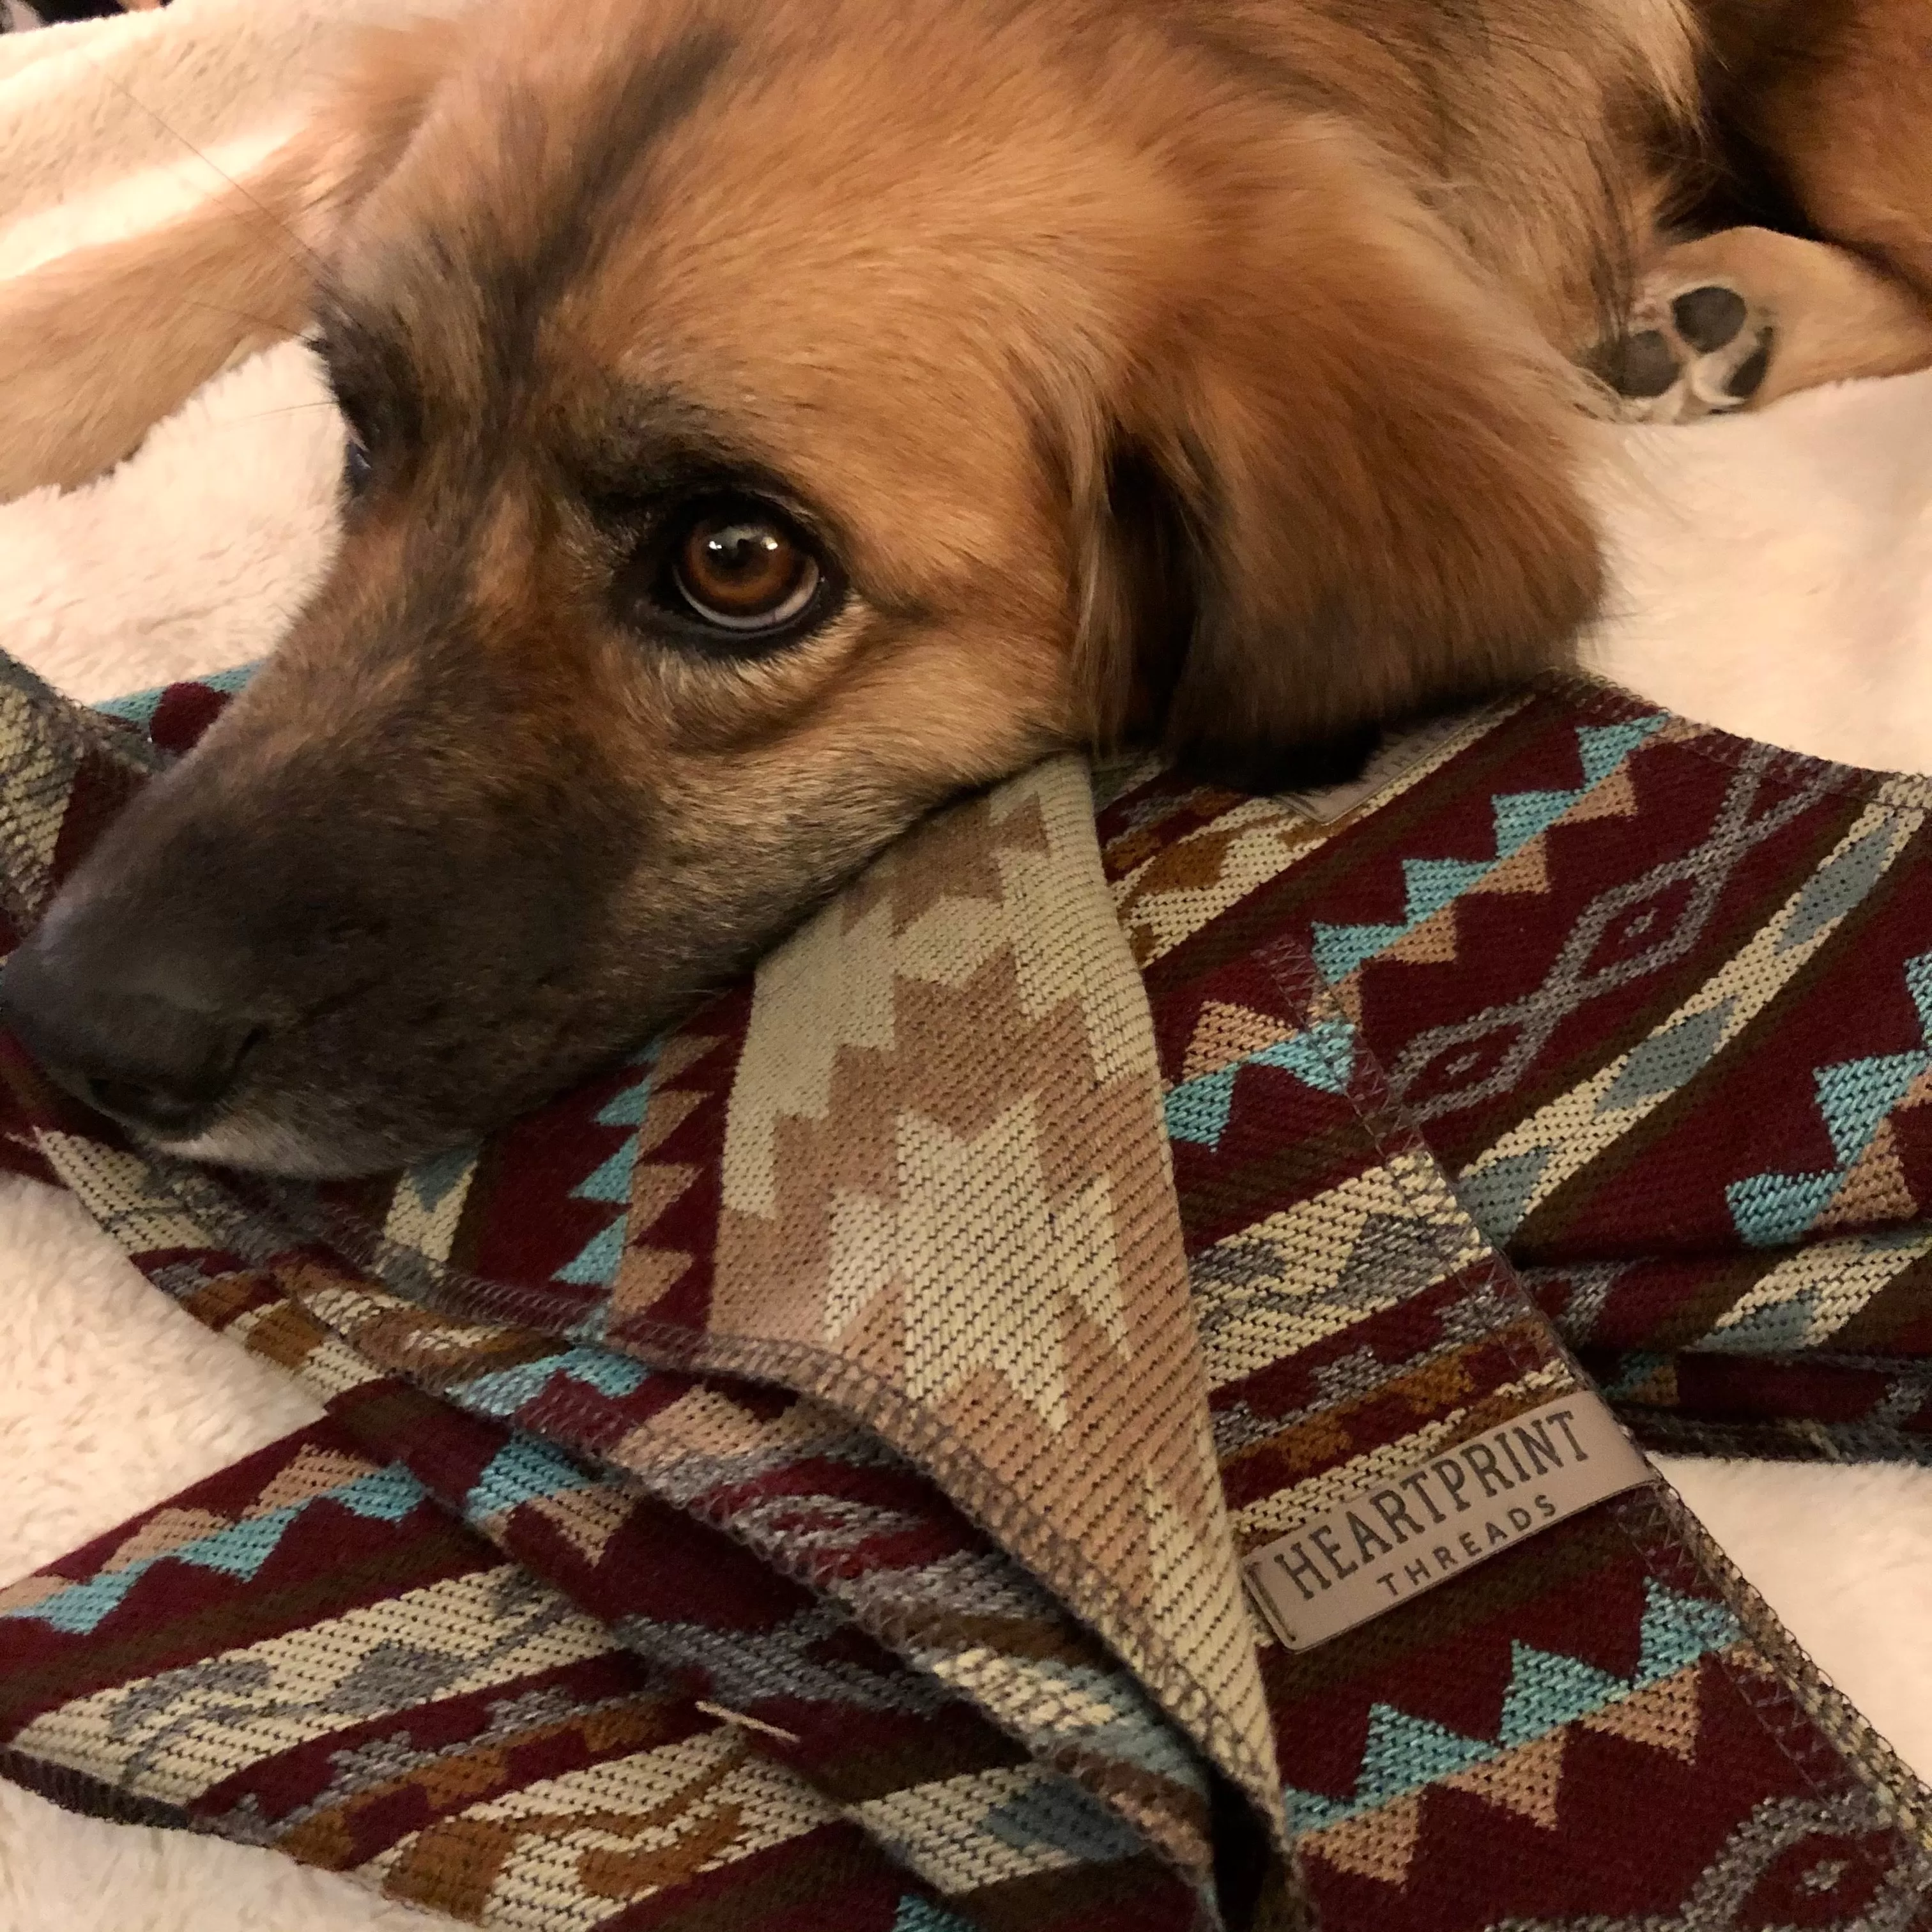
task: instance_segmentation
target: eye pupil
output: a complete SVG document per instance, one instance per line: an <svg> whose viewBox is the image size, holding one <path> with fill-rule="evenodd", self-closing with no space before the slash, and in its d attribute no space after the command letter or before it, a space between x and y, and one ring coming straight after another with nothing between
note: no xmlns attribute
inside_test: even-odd
<svg viewBox="0 0 1932 1932"><path fill-rule="evenodd" d="M344 460L344 479L346 489L351 496L359 495L367 486L371 476L372 466L368 452L362 443L352 437L346 443Z"/></svg>
<svg viewBox="0 0 1932 1932"><path fill-rule="evenodd" d="M775 531L755 525L735 524L705 534L701 539L701 575L709 581L724 581L758 589L768 579L782 575L785 564L784 543Z"/></svg>

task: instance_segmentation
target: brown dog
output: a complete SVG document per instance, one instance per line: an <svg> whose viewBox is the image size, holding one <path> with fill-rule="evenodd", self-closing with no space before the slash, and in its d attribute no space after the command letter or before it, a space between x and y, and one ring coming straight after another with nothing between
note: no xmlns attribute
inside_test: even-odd
<svg viewBox="0 0 1932 1932"><path fill-rule="evenodd" d="M203 744L117 823L5 976L6 1016L62 1080L178 1151L290 1172L350 1172L424 1153L536 1101L740 964L922 812L1058 747L1143 734L1242 785L1341 776L1387 719L1494 690L1561 658L1599 596L1598 546L1576 484L1598 415L1680 418L1826 380L1932 362L1932 13L1921 0L490 0L461 22L380 37L325 113L242 193L156 236L68 257L0 301L0 490L92 474L238 351L310 322L350 428L344 538L334 571L259 676ZM1666 244L1719 203L1780 220Z"/></svg>

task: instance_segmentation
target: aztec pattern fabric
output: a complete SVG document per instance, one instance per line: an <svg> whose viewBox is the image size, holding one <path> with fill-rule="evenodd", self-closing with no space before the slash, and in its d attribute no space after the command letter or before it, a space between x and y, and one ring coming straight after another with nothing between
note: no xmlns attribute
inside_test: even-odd
<svg viewBox="0 0 1932 1932"><path fill-rule="evenodd" d="M272 1843L479 1923L508 1925L1190 1926L1724 1928L1932 1925L1927 1796L1813 1670L1660 1484L1593 1508L1316 1650L1291 1653L1235 1598L1236 1556L1586 1383L1546 1310L1649 1441L1913 1454L1917 1100L1928 1062L1913 919L1924 788L1791 759L1576 688L1549 692L1396 748L1376 783L1313 801L1245 800L1138 773L1100 820L1119 919L1108 914L1084 778L1049 766L933 823L730 994L544 1114L404 1178L316 1191L262 1187L148 1162L8 1059L13 1164L74 1188L160 1286L317 1390L329 1418L0 1595L0 1767L70 1802ZM0 693L8 916L16 932L152 758L192 740L226 694L192 685L127 710L139 733L88 719L15 674Z"/></svg>
<svg viewBox="0 0 1932 1932"><path fill-rule="evenodd" d="M8 1597L0 1628L22 1633L1 1689L18 1774L44 1762L182 1809L197 1822L293 1847L488 1924L710 1924L717 1899L667 1876L684 1858L699 1875L783 1847L776 1895L806 1924L939 1925L938 1902L986 1926L1192 1925L1211 1886L1209 1772L1128 1671L902 1457L815 1402L640 1363L590 1336L605 1321L573 1282L564 1333L530 1325L539 1300L500 1282L489 1315L428 1308L201 1177L149 1164L62 1105L20 1064L20 1163L72 1186L154 1278L196 1314L302 1374L370 1461L423 1491L668 1675L686 1704L731 1726L763 1781L733 1793L720 1826L710 1766L681 1782L634 1742L566 1792L503 1713L525 1699L516 1684L446 1737L436 1686L490 1634L444 1629L426 1576L392 1576L376 1616L280 1623L288 1595L253 1588L228 1613L240 1626L215 1656L94 1686L91 1661L146 1626L199 1632L207 1619L180 1572L268 1556L282 1574L329 1565L344 1502L286 1515L289 1480L275 1472L256 1502L196 1495ZM9 693L18 750L10 866L22 919L135 781L129 746L18 680ZM711 1036L690 1028L649 1057L666 1097L654 1106L637 1066L564 1105L547 1139L560 1198L620 1141L661 1138L689 1105ZM479 1787L392 1727L382 1732L383 1768L415 1768L406 1804L368 1805L358 1737L290 1736L284 1706L299 1695L322 1724L370 1675L366 1652L452 1756L483 1760ZM1010 837L1024 881L1050 820L1084 835L1098 879L1084 783L1072 768L1025 781L986 827L987 866ZM1066 1212L1066 1274L1096 1294L1111 1254L1167 1274L1185 1312L1178 1241L1096 1256L1091 1213ZM854 1916L842 1890L854 1854L828 1862L808 1840L829 1818L903 1881L869 1916ZM226 694L194 686L130 711L161 748L194 736ZM964 945L942 924L933 973L983 986L988 903ZM533 1820L503 1870L478 1876L463 1853L478 1828L496 1845L505 1816ZM183 1718L194 1744L157 1760L100 1746ZM1082 1006L1078 932L1059 1000L1083 1030L1106 988ZM1150 1035L1138 1074L1147 1146L1159 1156ZM406 1215L467 1192L409 1180ZM641 1834L675 1856L625 1864L607 1856ZM1057 941L1014 998L1048 989ZM229 1699L220 1687L266 1670L260 1697ZM1048 1061L1068 1108L1076 1071L1064 1054ZM585 1136L578 1122L614 1111L630 1127ZM635 1880L614 1918L610 1887L620 1868ZM1090 1122L1074 1165L1105 1149ZM168 1554L175 1528L218 1525ZM547 1145L525 1122L514 1148Z"/></svg>
<svg viewBox="0 0 1932 1932"><path fill-rule="evenodd" d="M1904 973L1932 932L1922 872L1928 787L1793 760L1582 687L1538 696L1418 744L1364 802L1334 814L1202 790L1156 772L1102 814L1103 849L1156 1019L1175 1163L1228 1503L1246 1549L1480 1436L1524 1476L1508 1420L1576 1384L1579 1370L1526 1291L1532 1286L1594 1364L1597 1321L1628 1278L1653 1279L1652 1244L1708 1257L1698 1323L1648 1300L1675 1324L1625 1414L1645 1426L1670 1372L1731 1334L1724 1311L1766 1306L1774 1274L1803 1309L1846 1277L1838 1241L1906 1258L1917 1238L1877 1216L1781 1228L1781 1252L1766 1252L1763 1176L1856 1166L1848 1094L1868 1144L1916 1077L1908 1065L1846 1066L1844 1031L1890 1022L1862 989ZM1666 1490L1658 1484L1594 1508L1312 1652L1258 1637L1296 1846L1318 1924L1390 1931L1932 1924L1925 1793L1813 1672ZM1391 1598L1466 1561L1450 1521L1412 1491L1363 1528L1347 1557L1386 1564ZM1742 1111L1728 1082L1766 1076L1772 1061L1808 1104ZM1564 1225L1544 1206L1588 1205L1566 1268L1536 1238ZM1769 1322L1742 1345L1775 1358L1792 1328ZM1520 1278L1496 1250L1503 1242L1538 1266ZM1672 1440L1697 1442L1703 1418L1682 1413ZM1875 955L1874 920L1889 916L1893 952Z"/></svg>

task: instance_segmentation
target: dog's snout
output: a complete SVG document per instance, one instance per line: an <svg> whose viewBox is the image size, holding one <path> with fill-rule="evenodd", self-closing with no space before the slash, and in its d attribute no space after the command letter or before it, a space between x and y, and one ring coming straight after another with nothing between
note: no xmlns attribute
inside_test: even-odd
<svg viewBox="0 0 1932 1932"><path fill-rule="evenodd" d="M191 1134L218 1112L253 1036L253 1025L200 999L187 974L158 970L153 962L127 952L50 945L37 938L19 950L0 975L0 1018L58 1084L89 1104L141 1131L170 1139Z"/></svg>

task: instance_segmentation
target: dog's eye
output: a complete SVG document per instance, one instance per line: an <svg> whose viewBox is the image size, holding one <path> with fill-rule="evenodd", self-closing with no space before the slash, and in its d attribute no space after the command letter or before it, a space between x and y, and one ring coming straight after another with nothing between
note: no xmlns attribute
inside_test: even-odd
<svg viewBox="0 0 1932 1932"><path fill-rule="evenodd" d="M701 506L680 523L669 548L669 586L686 612L707 626L745 636L768 632L791 625L812 606L825 582L825 574L808 539L781 512L753 500L733 500Z"/></svg>
<svg viewBox="0 0 1932 1932"><path fill-rule="evenodd" d="M372 463L366 446L352 436L346 442L343 470L344 486L346 494L352 499L360 496L367 488L372 474Z"/></svg>

